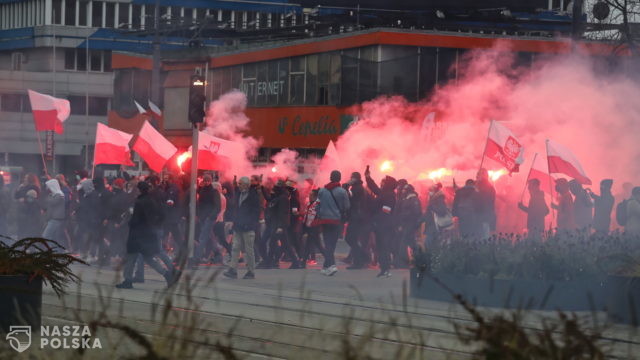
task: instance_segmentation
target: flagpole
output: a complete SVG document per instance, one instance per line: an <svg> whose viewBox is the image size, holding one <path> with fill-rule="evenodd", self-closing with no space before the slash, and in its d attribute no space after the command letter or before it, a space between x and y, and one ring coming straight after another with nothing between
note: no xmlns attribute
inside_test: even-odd
<svg viewBox="0 0 640 360"><path fill-rule="evenodd" d="M555 210L553 206L554 200L553 188L552 181L549 181L549 187L551 199L551 207L552 213L551 228L553 228L553 223L555 216L556 218ZM548 144L549 146L549 139L545 139L545 143L547 162L547 167L548 175L550 180L554 180L551 176L550 170L549 155Z"/></svg>
<svg viewBox="0 0 640 360"><path fill-rule="evenodd" d="M530 177L531 172L535 163L538 153L536 152L534 156L533 161L527 176L524 188L523 188L520 199L520 202L522 202L524 196L525 190L526 192L528 182Z"/></svg>
<svg viewBox="0 0 640 360"><path fill-rule="evenodd" d="M41 156L43 163L45 174L48 178L49 176L48 170L47 168L46 161L44 157L43 148L41 141L40 135L40 131L36 131L37 135L38 142L40 150Z"/></svg>
<svg viewBox="0 0 640 360"><path fill-rule="evenodd" d="M198 164L198 144L199 132L198 123L193 123L192 136L191 178L190 181L189 206L189 228L187 250L184 260L181 259L181 266L190 258L194 258L195 227L196 207L197 176Z"/></svg>
<svg viewBox="0 0 640 360"><path fill-rule="evenodd" d="M52 70L53 78L53 97L56 97L56 86L57 82L56 76L57 78L56 71L56 24L52 24L53 42L52 50L53 52ZM56 166L55 153L55 149L56 148L52 147L52 171L55 172ZM55 141L55 132L51 130L51 141L54 145ZM55 10L53 10L53 18L55 21Z"/></svg>
<svg viewBox="0 0 640 360"><path fill-rule="evenodd" d="M485 145L482 156L479 170L483 168L484 158L485 160L485 154L488 147L488 141L491 131L493 124L495 120L491 120L486 140Z"/></svg>

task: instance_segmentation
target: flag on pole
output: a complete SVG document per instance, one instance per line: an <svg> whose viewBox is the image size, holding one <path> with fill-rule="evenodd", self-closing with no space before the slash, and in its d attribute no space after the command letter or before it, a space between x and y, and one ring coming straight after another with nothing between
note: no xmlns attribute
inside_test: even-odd
<svg viewBox="0 0 640 360"><path fill-rule="evenodd" d="M96 141L94 153L94 165L103 164L117 164L129 166L133 166L135 164L131 161L129 143L133 135L111 128L99 122L96 129Z"/></svg>
<svg viewBox="0 0 640 360"><path fill-rule="evenodd" d="M145 114L147 112L138 102L134 100L134 103L138 110L140 114Z"/></svg>
<svg viewBox="0 0 640 360"><path fill-rule="evenodd" d="M524 159L524 148L519 141L508 128L496 121L492 120L484 155L502 164L510 173L519 171L519 165L523 163Z"/></svg>
<svg viewBox="0 0 640 360"><path fill-rule="evenodd" d="M420 137L423 138L427 136L428 135L432 135L435 123L435 112L430 112L430 113L426 115L422 123L422 124L420 132Z"/></svg>
<svg viewBox="0 0 640 360"><path fill-rule="evenodd" d="M68 100L57 98L30 90L28 90L28 94L34 119L36 131L54 131L59 134L63 134L63 122L67 119L70 114L70 104Z"/></svg>
<svg viewBox="0 0 640 360"><path fill-rule="evenodd" d="M159 107L149 100L148 103L150 112L155 116L158 118L161 118L162 116L162 112L159 108Z"/></svg>
<svg viewBox="0 0 640 360"><path fill-rule="evenodd" d="M554 179L549 175L548 166L547 162L545 161L544 157L540 156L536 152L527 180L527 182L532 179L538 179L540 182L540 189L545 192L550 192L554 183Z"/></svg>
<svg viewBox="0 0 640 360"><path fill-rule="evenodd" d="M551 140L547 140L547 151L549 171L550 174L555 173L559 173L564 174L575 179L582 184L587 185L593 184L586 174L576 156L569 149L562 145Z"/></svg>
<svg viewBox="0 0 640 360"><path fill-rule="evenodd" d="M150 125L148 121L145 121L132 148L147 162L147 163L151 169L158 173L161 172L164 166L169 159L174 156L177 151L177 148L157 131L154 127Z"/></svg>
<svg viewBox="0 0 640 360"><path fill-rule="evenodd" d="M201 131L199 132L198 147L198 169L209 170L224 170L230 168L232 159L236 156L244 156L244 150L240 144L213 136ZM192 149L190 146L189 150L191 153Z"/></svg>

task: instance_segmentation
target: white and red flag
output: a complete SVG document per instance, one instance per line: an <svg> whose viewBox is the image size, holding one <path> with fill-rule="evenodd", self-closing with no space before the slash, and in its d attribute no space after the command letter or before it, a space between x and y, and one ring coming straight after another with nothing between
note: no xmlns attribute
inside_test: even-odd
<svg viewBox="0 0 640 360"><path fill-rule="evenodd" d="M143 108L138 102L134 100L134 103L140 114L144 114L147 113L146 109Z"/></svg>
<svg viewBox="0 0 640 360"><path fill-rule="evenodd" d="M576 156L569 149L562 145L551 140L546 140L549 171L550 174L557 173L564 174L572 178L585 185L592 185L591 181L587 176Z"/></svg>
<svg viewBox="0 0 640 360"><path fill-rule="evenodd" d="M538 179L540 182L540 189L545 192L550 193L553 185L554 184L554 180L549 174L547 161L545 161L544 157L540 156L536 152L527 180L527 182L532 179Z"/></svg>
<svg viewBox="0 0 640 360"><path fill-rule="evenodd" d="M133 135L111 128L99 122L96 129L96 141L94 155L94 165L103 164L117 164L129 166L133 166L134 164L131 160L131 155L129 145L129 143Z"/></svg>
<svg viewBox="0 0 640 360"><path fill-rule="evenodd" d="M177 148L157 131L148 121L145 121L132 148L146 161L150 168L156 172L161 172L167 161L174 156L177 151Z"/></svg>
<svg viewBox="0 0 640 360"><path fill-rule="evenodd" d="M149 109L152 114L153 115L157 118L161 118L162 116L162 112L159 108L159 107L154 104L151 100L148 100Z"/></svg>
<svg viewBox="0 0 640 360"><path fill-rule="evenodd" d="M519 165L523 163L524 159L524 148L520 142L507 127L492 119L484 155L485 156L494 160L505 166L505 167L510 173L519 171Z"/></svg>
<svg viewBox="0 0 640 360"><path fill-rule="evenodd" d="M63 134L63 122L67 119L70 114L70 104L68 100L57 98L30 90L28 90L28 94L34 119L36 131L54 131L59 134Z"/></svg>
<svg viewBox="0 0 640 360"><path fill-rule="evenodd" d="M226 140L213 136L201 131L199 132L198 147L198 169L209 170L225 170L230 168L232 159L240 156L244 156L244 151L241 145L232 141Z"/></svg>

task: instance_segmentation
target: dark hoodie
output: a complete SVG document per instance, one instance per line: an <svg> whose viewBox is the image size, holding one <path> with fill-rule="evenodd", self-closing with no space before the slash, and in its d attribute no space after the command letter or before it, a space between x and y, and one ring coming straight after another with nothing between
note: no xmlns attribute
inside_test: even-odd
<svg viewBox="0 0 640 360"><path fill-rule="evenodd" d="M267 206L266 213L266 219L273 227L273 229L284 228L288 227L290 223L290 204L288 191L282 186L274 186L272 196L270 196Z"/></svg>
<svg viewBox="0 0 640 360"><path fill-rule="evenodd" d="M395 189L397 182L393 177L387 176L384 182L384 187L380 188L370 176L366 176L366 180L367 186L375 196L372 202L373 208L373 219L374 224L384 226L391 226L393 220L392 215L396 205L396 200Z"/></svg>

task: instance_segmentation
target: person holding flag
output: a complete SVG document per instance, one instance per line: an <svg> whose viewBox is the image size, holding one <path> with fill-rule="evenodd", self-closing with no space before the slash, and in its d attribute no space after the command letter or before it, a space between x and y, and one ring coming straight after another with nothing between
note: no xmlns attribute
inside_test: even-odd
<svg viewBox="0 0 640 360"><path fill-rule="evenodd" d="M549 209L546 203L543 192L540 187L541 183L539 179L535 178L528 179L528 189L530 197L528 205L526 207L521 200L518 204L519 209L523 211L527 214L527 230L529 238L540 239L545 227L545 218L549 213Z"/></svg>

